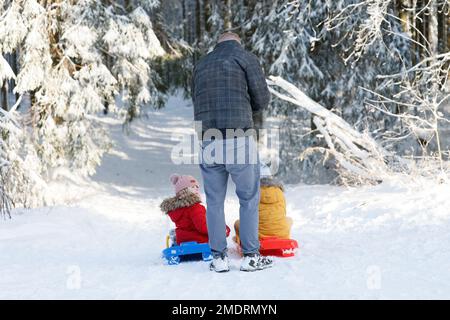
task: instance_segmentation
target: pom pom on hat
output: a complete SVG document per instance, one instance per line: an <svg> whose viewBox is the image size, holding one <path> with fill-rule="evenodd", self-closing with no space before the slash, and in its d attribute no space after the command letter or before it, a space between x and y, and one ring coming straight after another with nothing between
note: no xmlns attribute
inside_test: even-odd
<svg viewBox="0 0 450 320"><path fill-rule="evenodd" d="M192 176L188 175L184 175L172 174L169 179L174 187L176 195L177 194L182 190L189 187L195 187L199 188L199 184L197 180Z"/></svg>

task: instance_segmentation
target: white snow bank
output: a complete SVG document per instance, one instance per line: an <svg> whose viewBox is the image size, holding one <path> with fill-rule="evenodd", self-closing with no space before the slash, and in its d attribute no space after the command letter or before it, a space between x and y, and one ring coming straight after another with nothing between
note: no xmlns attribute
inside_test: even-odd
<svg viewBox="0 0 450 320"><path fill-rule="evenodd" d="M170 161L171 146L177 142L171 139L172 133L193 132L188 121L192 116L192 111L181 98L173 98L166 109L150 113L149 118L138 121L129 136L123 135L121 125L113 119L106 119L116 143L114 151L106 157L91 183L74 186L69 183L54 184L53 190L68 204L53 207L30 210L16 209L11 220L0 221L0 298L65 299L83 298L92 299L122 298L139 299L210 299L385 298L450 298L450 186L418 181L413 187L400 182L360 188L347 188L327 186L288 186L286 192L289 215L294 218L292 237L298 240L301 247L298 256L276 260L275 268L255 273L238 272L239 260L234 244L229 240L232 270L225 274L211 273L206 262L192 262L174 266L163 265L160 255L170 224L157 207L163 198L173 194L167 179L172 172L192 174L200 179L200 174L196 165L174 166ZM238 201L230 184L226 205L227 223L232 226L238 211Z"/></svg>

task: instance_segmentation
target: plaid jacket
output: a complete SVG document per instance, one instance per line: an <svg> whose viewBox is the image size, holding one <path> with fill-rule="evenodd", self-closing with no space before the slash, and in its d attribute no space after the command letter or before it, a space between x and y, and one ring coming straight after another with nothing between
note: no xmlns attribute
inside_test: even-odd
<svg viewBox="0 0 450 320"><path fill-rule="evenodd" d="M218 129L231 128L236 129L240 128L244 129L253 128L252 112L262 111L269 105L270 95L262 69L256 56L245 50L237 41L231 40L218 43L212 52L200 59L194 69L192 80L192 97L194 105L194 119L202 122L203 131L212 128Z"/></svg>

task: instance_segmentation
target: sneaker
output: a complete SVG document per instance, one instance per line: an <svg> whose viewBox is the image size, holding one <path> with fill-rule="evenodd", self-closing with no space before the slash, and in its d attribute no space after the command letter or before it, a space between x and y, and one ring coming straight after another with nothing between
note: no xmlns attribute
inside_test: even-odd
<svg viewBox="0 0 450 320"><path fill-rule="evenodd" d="M248 272L261 270L272 267L273 265L273 261L272 259L268 257L262 256L259 254L246 254L248 255L244 255L244 258L241 264L240 270Z"/></svg>
<svg viewBox="0 0 450 320"><path fill-rule="evenodd" d="M229 266L228 259L227 255L223 254L224 255L214 257L210 265L210 270L213 271L221 273L230 271L229 270Z"/></svg>

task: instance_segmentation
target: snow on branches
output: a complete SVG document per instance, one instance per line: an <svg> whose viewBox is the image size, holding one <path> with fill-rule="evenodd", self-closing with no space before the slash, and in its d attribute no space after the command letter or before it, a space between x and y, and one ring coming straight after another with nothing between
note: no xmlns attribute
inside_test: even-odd
<svg viewBox="0 0 450 320"><path fill-rule="evenodd" d="M279 98L296 105L309 112L313 115L313 120L318 130L326 142L326 147L311 147L306 149L300 157L319 151L325 153L326 157L331 155L337 162L337 169L341 183L348 184L371 184L393 179L402 180L406 178L414 179L418 177L435 178L441 183L449 179L450 165L448 161L444 163L440 157L438 161L426 156L422 161L417 162L397 154L383 147L380 141L376 141L368 132L359 132L339 116L328 110L310 98L298 88L280 77L271 76L267 83L271 86L270 91ZM450 121L437 115L434 119ZM415 120L423 122L418 116ZM434 135L438 131L435 127ZM436 167L436 162L441 165ZM280 91L274 88L282 89Z"/></svg>
<svg viewBox="0 0 450 320"><path fill-rule="evenodd" d="M18 205L26 207L41 205L42 201L40 194L45 185L39 174L40 161L31 145L26 143L26 132L20 121L20 116L16 110L21 100L20 98L14 107L10 110L6 111L0 108L0 207L0 214L8 214L13 205Z"/></svg>
<svg viewBox="0 0 450 320"><path fill-rule="evenodd" d="M323 136L328 148L317 147L305 149L305 154L314 151L324 151L334 156L338 163L338 169L342 181L349 184L360 183L374 183L382 181L392 173L391 169L387 164L389 159L397 158L384 149L373 139L368 134L358 132L349 124L340 117L322 106L310 98L299 89L290 83L280 77L271 76L267 84L271 85L270 91L281 99L292 103L305 109L313 115L313 120L318 130ZM287 95L274 89L274 87L278 87L287 93Z"/></svg>
<svg viewBox="0 0 450 320"><path fill-rule="evenodd" d="M140 112L139 105L150 103L155 105L157 103L158 93L155 88L151 75L151 70L150 59L161 56L165 53L152 28L152 25L147 14L143 9L138 7L127 16L115 15L110 11L106 11L104 31L102 38L104 45L104 52L113 59L111 72L115 75L118 82L118 86L122 91L124 103L125 101L128 107L125 114L127 122L138 116Z"/></svg>
<svg viewBox="0 0 450 320"><path fill-rule="evenodd" d="M435 175L436 171L445 172L447 166L444 162L445 156L448 160L450 156L443 148L441 137L441 131L450 124L449 115L445 115L443 110L450 102L450 88L448 80L450 60L450 52L439 52L439 29L447 26L438 24L438 11L448 12L448 1L428 0L419 6L416 4L405 7L403 13L399 16L395 16L388 8L393 4L393 0L360 0L345 7L338 13L326 20L327 27L331 30L344 23L352 24L354 20L353 15L358 11L368 17L365 21L349 31L350 37L355 39L354 44L347 47L348 54L346 61L353 57L354 61L358 61L362 54L368 51L376 41L386 46L385 38L389 35L404 39L410 47L415 47L416 51L409 59L394 48L389 48L393 57L397 56L401 58L401 69L397 71L389 70L377 75L378 88L371 90L364 84L359 85L359 89L371 95L365 99L365 103L373 113L381 113L394 124L379 137L384 140L385 145L391 144L392 149L399 148L395 145L409 137L414 137L422 149L421 160L427 162L427 169L422 171L423 175ZM394 28L394 22L403 24L402 29ZM426 25L426 29L419 29L418 23ZM447 37L442 35L442 42L447 43ZM443 19L448 19L446 13ZM414 145L413 141L408 144Z"/></svg>
<svg viewBox="0 0 450 320"><path fill-rule="evenodd" d="M2 82L9 79L15 79L15 75L13 71L6 60L1 56L0 57L0 83L4 83Z"/></svg>
<svg viewBox="0 0 450 320"><path fill-rule="evenodd" d="M0 155L0 161L8 168L9 176L20 174L30 179L32 172L15 167L9 158L13 152L11 148L16 148L18 153L31 150L38 158L33 174L48 178L57 167L68 167L83 175L92 174L110 144L108 137L97 117L106 108L110 111L119 110L128 121L139 115L141 106L154 103L160 97L153 82L154 76L151 65L153 59L165 54L154 32L148 12L137 5L142 2L147 10L157 5L158 1L135 1L124 7L118 2L81 0L77 1L61 0L57 1L21 0L9 0L0 7L0 81L12 78L16 80L14 92L19 95L29 97L30 107L18 113L5 110L0 118L3 151ZM2 55L19 51L19 71L15 74ZM124 98L123 108L116 108L115 102L118 95ZM15 188L8 179L1 190L11 190ZM20 203L13 198L21 197L22 192L8 194L13 202ZM12 118L16 118L22 129L13 126ZM24 130L28 130L26 135L19 134Z"/></svg>
<svg viewBox="0 0 450 320"><path fill-rule="evenodd" d="M383 41L384 32L382 28L383 23L387 23L388 9L392 2L392 0L365 0L358 2L349 4L340 10L336 15L332 16L326 20L326 24L328 31L335 29L346 23L354 23L354 27L349 29L346 35L350 34L350 38L355 38L354 48L345 59L346 62L352 58L358 60L361 56L372 44L379 40ZM354 15L361 16L361 12L367 16L361 23L355 23Z"/></svg>
<svg viewBox="0 0 450 320"><path fill-rule="evenodd" d="M387 0L343 0L333 1L325 0L307 1L276 0L264 3L258 2L250 21L243 27L251 36L251 48L260 59L267 73L283 77L325 108L337 114L361 132L367 129L371 132L391 126L392 119L388 119L380 112L372 112L365 103L366 99L372 96L369 92L358 88L362 86L389 96L398 92L396 87L379 87L380 82L377 75L398 72L410 61L411 49L403 34L398 35L387 32L387 28L394 32L401 33L401 22L392 17L394 10ZM312 183L323 182L331 182L335 175L329 166L316 166L318 156L304 157L300 162L298 157L306 148L325 142L315 135L316 127L310 114L301 108L293 108L282 100L276 99L271 103L270 112L284 122L280 129L281 141L280 154L284 164L279 173L290 182L306 181ZM351 54L357 43L365 44L365 48ZM370 38L357 41L358 30L362 36L370 33Z"/></svg>
<svg viewBox="0 0 450 320"><path fill-rule="evenodd" d="M402 124L403 130L399 130L395 135L397 141L413 136L420 144L422 148L421 160L425 159L428 163L428 170L434 171L437 166L441 172L445 171L444 159L450 159L449 151L444 150L440 133L446 128L450 128L449 114L444 114L444 107L450 103L449 69L450 61L450 53L435 55L420 62L414 66L400 73L388 75L380 75L379 79L383 80L386 86L391 85L401 88L400 92L392 97L387 97L381 94L365 89L373 94L374 98L366 100L368 105L390 117L396 118ZM400 112L392 113L385 105L396 104ZM432 163L439 164L433 168Z"/></svg>

